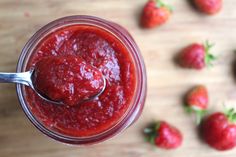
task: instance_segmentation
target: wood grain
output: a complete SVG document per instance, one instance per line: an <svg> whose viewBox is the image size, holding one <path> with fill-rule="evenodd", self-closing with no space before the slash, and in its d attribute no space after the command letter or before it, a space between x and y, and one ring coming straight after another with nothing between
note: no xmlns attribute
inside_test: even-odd
<svg viewBox="0 0 236 157"><path fill-rule="evenodd" d="M181 106L183 94L194 85L202 83L208 87L210 94L210 100L211 110L213 111L222 109L222 103L235 106L236 102L236 92L235 79L233 75L233 63L236 59L233 52L236 47L236 19L235 0L230 0L224 1L224 8L222 12L215 16L205 16L200 14L188 4L188 0L165 0L175 7L174 13L170 20L166 25L156 29L148 30L139 29L138 21L141 9L146 0L45 0L35 1L31 0L0 0L0 71L14 71L20 51L32 34L42 26L57 18L70 15L83 14L98 16L118 23L125 27L132 34L140 48L146 64L148 79L148 91L146 103L144 111L141 117L137 123L118 136L108 141L98 145L87 147L68 146L52 140L42 134L32 126L23 113L17 100L14 85L8 84L0 84L0 157L24 157L28 156L33 157L73 157L77 156L100 157L147 157L154 157L158 156L165 157L216 157L220 156L227 157L234 157L236 154L236 149L231 151L223 152L218 152L210 148L201 141L198 137L194 119L185 114ZM173 61L174 56L185 46L192 42L202 42L208 39L216 44L213 50L214 54L218 56L218 60L213 68L200 71L184 70L175 65ZM146 143L143 139L141 132L146 123L158 119L163 119L168 121L182 130L184 137L184 142L181 148L173 151L166 151L157 149Z"/></svg>

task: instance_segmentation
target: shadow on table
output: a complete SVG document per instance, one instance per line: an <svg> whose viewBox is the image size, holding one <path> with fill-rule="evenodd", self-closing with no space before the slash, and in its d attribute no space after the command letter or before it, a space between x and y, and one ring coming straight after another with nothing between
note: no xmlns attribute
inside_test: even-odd
<svg viewBox="0 0 236 157"><path fill-rule="evenodd" d="M191 7L195 10L198 11L198 10L195 4L194 5L194 0L186 0L190 7Z"/></svg>
<svg viewBox="0 0 236 157"><path fill-rule="evenodd" d="M232 64L232 72L234 79L235 83L236 81L236 50L234 50L234 56Z"/></svg>

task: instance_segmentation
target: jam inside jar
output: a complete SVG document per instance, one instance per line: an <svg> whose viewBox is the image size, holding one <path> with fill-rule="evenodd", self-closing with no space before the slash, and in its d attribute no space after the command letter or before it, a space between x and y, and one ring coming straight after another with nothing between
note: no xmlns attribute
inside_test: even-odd
<svg viewBox="0 0 236 157"><path fill-rule="evenodd" d="M48 57L56 57L71 56L80 57L88 64L96 68L102 73L106 80L106 87L102 94L92 100L76 105L71 106L50 104L39 97L31 88L20 85L17 85L17 92L20 103L25 113L30 120L40 131L56 140L66 143L75 144L86 144L97 143L106 140L120 132L126 128L138 118L143 108L146 95L146 75L144 63L137 46L133 39L125 29L114 23L98 18L90 16L71 16L59 19L50 23L39 30L28 42L22 51L17 67L17 72L27 71L35 67L36 63L42 59ZM70 87L64 86L65 89Z"/></svg>

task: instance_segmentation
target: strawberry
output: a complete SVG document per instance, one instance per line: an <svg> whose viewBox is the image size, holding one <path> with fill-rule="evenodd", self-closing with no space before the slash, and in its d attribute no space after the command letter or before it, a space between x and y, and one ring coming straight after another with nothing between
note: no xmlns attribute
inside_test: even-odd
<svg viewBox="0 0 236 157"><path fill-rule="evenodd" d="M208 66L212 66L211 62L217 58L209 52L210 50L213 46L212 44L209 44L208 40L205 45L202 44L194 43L190 45L184 49L183 50L179 56L179 62L182 67L195 69L199 70L203 69L206 65Z"/></svg>
<svg viewBox="0 0 236 157"><path fill-rule="evenodd" d="M217 13L221 10L222 6L222 0L194 0L194 2L197 8L201 11L207 14L208 14L212 15Z"/></svg>
<svg viewBox="0 0 236 157"><path fill-rule="evenodd" d="M202 124L201 129L202 136L206 143L210 145L212 147L218 150L224 151L225 150L233 149L236 145L236 123L235 125L236 119L236 113L233 108L232 110L228 110L226 113L218 112L214 113L205 119Z"/></svg>
<svg viewBox="0 0 236 157"><path fill-rule="evenodd" d="M141 25L146 28L152 28L163 24L169 19L172 10L170 6L165 4L160 0L149 0L144 7L143 10L141 17Z"/></svg>
<svg viewBox="0 0 236 157"><path fill-rule="evenodd" d="M148 141L158 147L165 149L174 149L180 146L182 143L183 138L181 132L176 128L164 121L160 121L156 123L155 123L144 129L144 133L146 134L147 138Z"/></svg>
<svg viewBox="0 0 236 157"><path fill-rule="evenodd" d="M185 102L186 101L185 107L188 112L194 112L196 114L197 124L200 124L202 118L205 114L207 110L209 100L208 96L208 92L205 86L201 85L199 85L195 87L188 93L187 94Z"/></svg>

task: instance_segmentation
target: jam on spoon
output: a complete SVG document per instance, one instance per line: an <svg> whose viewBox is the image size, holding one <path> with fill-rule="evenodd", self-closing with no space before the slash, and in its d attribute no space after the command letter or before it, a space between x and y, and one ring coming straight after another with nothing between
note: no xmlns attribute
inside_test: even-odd
<svg viewBox="0 0 236 157"><path fill-rule="evenodd" d="M42 95L49 98L49 99L57 102L61 102L69 106L73 106L77 105L98 95L102 91L104 90L105 84L104 78L102 73L96 68L86 63L81 57L77 56L68 55L66 56L57 56L45 57L40 60L36 63L33 78L33 83L36 90Z"/></svg>

